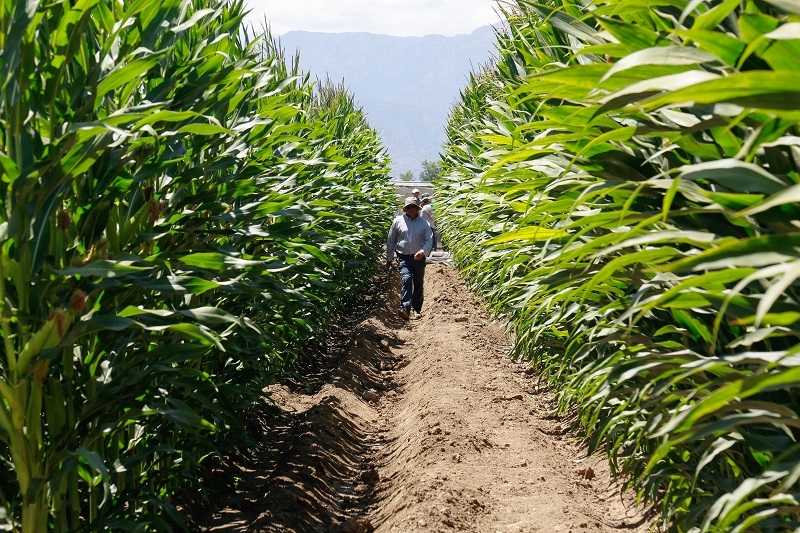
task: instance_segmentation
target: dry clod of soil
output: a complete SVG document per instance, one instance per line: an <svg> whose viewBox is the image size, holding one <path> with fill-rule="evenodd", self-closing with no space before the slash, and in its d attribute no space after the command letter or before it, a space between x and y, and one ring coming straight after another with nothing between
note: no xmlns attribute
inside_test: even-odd
<svg viewBox="0 0 800 533"><path fill-rule="evenodd" d="M573 531L645 533L651 526L643 511L634 507L632 496L621 495L604 458L586 456L586 449L570 429L570 421L554 413L551 394L528 365L512 362L506 355L513 340L506 336L504 324L493 321L467 289L454 268L433 263L426 268L425 303L421 320L409 322L397 316L399 277L396 271L382 273L375 293L366 297L373 310L370 316L346 325L339 347L343 354L322 384L303 394L277 384L268 390L286 412L288 429L271 451L261 450L265 457L276 458L268 469L249 468L253 477L244 484L252 488L254 504L242 510L225 501L198 530L240 532L401 533L456 531L518 533ZM577 460L586 465L576 471Z"/></svg>
<svg viewBox="0 0 800 533"><path fill-rule="evenodd" d="M362 394L362 398L366 401L371 402L376 402L380 400L381 396L381 395L373 391L366 391Z"/></svg>

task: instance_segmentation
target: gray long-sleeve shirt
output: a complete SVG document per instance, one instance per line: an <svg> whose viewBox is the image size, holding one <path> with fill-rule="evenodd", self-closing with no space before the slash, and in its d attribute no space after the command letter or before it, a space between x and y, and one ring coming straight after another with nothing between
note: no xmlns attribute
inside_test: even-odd
<svg viewBox="0 0 800 533"><path fill-rule="evenodd" d="M430 253L432 248L432 241L433 233L431 227L423 217L418 216L412 221L405 213L395 218L388 233L386 252L386 261L392 261L395 252L406 255L413 255L422 250L427 257Z"/></svg>

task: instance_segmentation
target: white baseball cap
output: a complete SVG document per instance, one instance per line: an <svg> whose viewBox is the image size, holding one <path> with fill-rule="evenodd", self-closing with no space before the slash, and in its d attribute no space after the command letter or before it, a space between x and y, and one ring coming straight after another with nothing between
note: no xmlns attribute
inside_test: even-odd
<svg viewBox="0 0 800 533"><path fill-rule="evenodd" d="M414 188L412 191L412 194L417 193L421 192L420 191L418 188Z"/></svg>

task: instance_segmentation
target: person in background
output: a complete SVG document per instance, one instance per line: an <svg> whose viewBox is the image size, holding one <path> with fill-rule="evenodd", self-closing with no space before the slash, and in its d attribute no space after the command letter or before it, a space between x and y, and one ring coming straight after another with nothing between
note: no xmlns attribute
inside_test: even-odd
<svg viewBox="0 0 800 533"><path fill-rule="evenodd" d="M432 238L432 250L437 252L437 239L436 226L431 203L431 196L423 195L420 204L421 208L420 213L421 217L425 219L429 224L432 230L433 237Z"/></svg>
<svg viewBox="0 0 800 533"><path fill-rule="evenodd" d="M420 195L420 191L418 188L414 188L412 191L412 195L415 199L418 205L420 204L421 200Z"/></svg>
<svg viewBox="0 0 800 533"><path fill-rule="evenodd" d="M386 249L386 267L390 267L394 256L398 257L398 265L402 280L399 315L405 319L420 319L424 297L424 275L426 263L426 257L430 254L433 242L433 232L427 221L420 216L420 207L413 196L406 198L403 208L403 214L393 220L388 233Z"/></svg>

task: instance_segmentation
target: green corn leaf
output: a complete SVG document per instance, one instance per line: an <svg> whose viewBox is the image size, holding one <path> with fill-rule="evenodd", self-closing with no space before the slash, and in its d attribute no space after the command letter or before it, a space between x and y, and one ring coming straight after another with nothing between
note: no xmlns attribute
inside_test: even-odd
<svg viewBox="0 0 800 533"><path fill-rule="evenodd" d="M791 203L796 203L800 202L800 185L796 184L788 187L767 198L761 202L756 204L751 207L742 210L737 213L737 216L751 216L765 211L771 208Z"/></svg>
<svg viewBox="0 0 800 533"><path fill-rule="evenodd" d="M192 15L187 21L183 23L170 28L170 31L177 34L187 30L195 25L202 19L217 12L213 9L201 9L192 14Z"/></svg>
<svg viewBox="0 0 800 533"><path fill-rule="evenodd" d="M102 96L110 92L115 91L125 84L130 84L131 80L135 80L157 65L160 59L157 55L141 59L135 59L129 62L123 64L104 77L97 87L97 92L98 96Z"/></svg>
<svg viewBox="0 0 800 533"><path fill-rule="evenodd" d="M600 81L601 83L608 78L621 71L641 66L656 64L663 65L689 65L721 62L720 58L714 55L692 47L674 46L661 46L637 51L626 56L612 66L603 76Z"/></svg>
<svg viewBox="0 0 800 533"><path fill-rule="evenodd" d="M507 232L487 240L483 242L483 245L488 246L516 241L532 241L536 242L547 241L554 239L560 239L568 236L568 233L562 230L557 230L548 228L536 227L526 227L515 231Z"/></svg>
<svg viewBox="0 0 800 533"><path fill-rule="evenodd" d="M642 106L649 110L670 104L682 102L694 102L698 104L728 103L765 109L785 110L800 110L800 73L791 71L753 71L736 74L732 76L705 81L655 97Z"/></svg>
<svg viewBox="0 0 800 533"><path fill-rule="evenodd" d="M786 369L779 373L767 373L749 377L729 383L714 391L690 407L678 413L673 417L657 431L652 434L656 438L670 434L677 434L691 429L700 420L718 411L729 404L748 398L755 394L788 386L796 386L800 381L800 367ZM674 442L664 442L647 464L649 469L668 452L668 446L673 446ZM684 440L690 436L685 435L678 438Z"/></svg>
<svg viewBox="0 0 800 533"><path fill-rule="evenodd" d="M86 323L99 329L105 329L113 331L121 331L127 328L136 325L134 321L121 316L98 315L96 316L92 316Z"/></svg>
<svg viewBox="0 0 800 533"><path fill-rule="evenodd" d="M199 295L222 286L219 283L198 278L192 278L186 281L181 281L180 286L187 289L190 293Z"/></svg>
<svg viewBox="0 0 800 533"><path fill-rule="evenodd" d="M604 113L610 110L622 107L626 104L648 99L657 92L662 91L679 90L685 87L691 87L702 83L719 79L719 75L709 72L690 70L690 71L659 77L655 77L628 85L597 100L603 104L596 114Z"/></svg>
<svg viewBox="0 0 800 533"><path fill-rule="evenodd" d="M610 33L627 49L628 53L653 47L662 39L658 32L640 25L625 22L612 18L599 18L598 20L602 27Z"/></svg>
<svg viewBox="0 0 800 533"><path fill-rule="evenodd" d="M758 165L731 159L726 159L718 161L713 161L680 167L679 178L693 180L709 180L726 187L733 192L760 193L774 194L785 188L788 185Z"/></svg>
<svg viewBox="0 0 800 533"><path fill-rule="evenodd" d="M233 133L226 128L213 124L196 124L190 124L183 126L178 129L178 133L186 134L207 135L225 135Z"/></svg>
<svg viewBox="0 0 800 533"><path fill-rule="evenodd" d="M323 263L328 266L333 268L334 267L333 263L329 257L318 247L307 244L301 244L299 247L304 250Z"/></svg>
<svg viewBox="0 0 800 533"><path fill-rule="evenodd" d="M713 29L719 26L739 5L737 0L723 0L695 18L695 21L692 30L706 30ZM687 14L687 12L692 5L698 5L708 3L703 0L702 2L694 2L688 6L682 17Z"/></svg>
<svg viewBox="0 0 800 533"><path fill-rule="evenodd" d="M740 267L761 267L796 259L798 254L791 251L800 244L800 235L768 235L724 242L715 247L697 254L660 267L667 271L673 272L695 270L693 271Z"/></svg>
<svg viewBox="0 0 800 533"><path fill-rule="evenodd" d="M762 316L760 323L767 324L778 327L780 326L791 327L797 324L800 319L800 312L785 311L783 312L769 312ZM737 324L744 326L757 326L755 313L737 319Z"/></svg>
<svg viewBox="0 0 800 533"><path fill-rule="evenodd" d="M569 35L571 35L583 42L594 44L600 44L600 41L595 37L596 32L592 27L576 19L563 11L554 10L543 4L529 4L530 8L547 19L550 24L556 29Z"/></svg>
<svg viewBox="0 0 800 533"><path fill-rule="evenodd" d="M102 506L110 496L110 485L111 483L109 470L98 453L90 450L84 447L79 447L74 451L74 456L79 457L86 461L92 469L98 473L103 483L103 499L100 504Z"/></svg>
<svg viewBox="0 0 800 533"><path fill-rule="evenodd" d="M166 327L171 331L177 332L181 335L189 339L197 341L206 346L214 346L219 350L224 352L226 350L217 337L206 328L201 325L185 323L173 324ZM148 329L159 329L159 327L154 328L145 328Z"/></svg>
<svg viewBox="0 0 800 533"><path fill-rule="evenodd" d="M188 317L196 319L200 323L205 324L224 323L235 324L239 323L239 319L233 315L221 309L213 307L202 307L188 310L180 311L180 313Z"/></svg>
<svg viewBox="0 0 800 533"><path fill-rule="evenodd" d="M772 69L777 71L784 70L799 71L798 63L800 59L800 39L796 35L792 38L773 38L771 43L766 35L777 33L778 37L786 33L778 28L779 22L775 18L756 14L745 14L740 17L740 26L744 40L752 41L743 55L742 62L753 53L764 59Z"/></svg>
<svg viewBox="0 0 800 533"><path fill-rule="evenodd" d="M81 267L68 267L58 271L61 274L69 276L112 278L143 272L153 269L147 266L140 266L137 261L120 261L98 260Z"/></svg>
<svg viewBox="0 0 800 533"><path fill-rule="evenodd" d="M737 64L747 45L735 36L714 31L693 29L691 30L679 30L674 33L697 44L699 48L719 58L725 65L734 66Z"/></svg>
<svg viewBox="0 0 800 533"><path fill-rule="evenodd" d="M686 309L684 310L706 308L710 306L711 301L701 293L693 292L683 292L659 305L668 309Z"/></svg>
<svg viewBox="0 0 800 533"><path fill-rule="evenodd" d="M224 270L229 267L234 268L245 268L262 264L261 261L253 260L246 260L228 256L224 254L208 252L197 253L185 255L180 258L183 263L189 266L213 270Z"/></svg>
<svg viewBox="0 0 800 533"><path fill-rule="evenodd" d="M17 180L20 176L19 168L14 160L10 158L4 153L0 152L0 165L2 165L2 180L6 183L11 183Z"/></svg>

